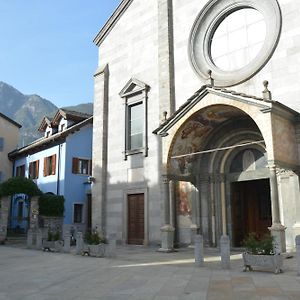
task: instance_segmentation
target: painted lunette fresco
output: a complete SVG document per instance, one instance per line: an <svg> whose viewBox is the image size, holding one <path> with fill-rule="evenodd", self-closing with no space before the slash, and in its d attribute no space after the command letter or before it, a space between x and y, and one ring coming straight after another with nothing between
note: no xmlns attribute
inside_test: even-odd
<svg viewBox="0 0 300 300"><path fill-rule="evenodd" d="M185 175L189 174L189 165L195 157L191 156L188 156L176 158L176 156L191 154L203 150L207 139L214 129L224 122L231 118L243 115L243 112L230 106L220 105L207 107L191 116L180 128L173 141L169 154L168 173L174 175Z"/></svg>

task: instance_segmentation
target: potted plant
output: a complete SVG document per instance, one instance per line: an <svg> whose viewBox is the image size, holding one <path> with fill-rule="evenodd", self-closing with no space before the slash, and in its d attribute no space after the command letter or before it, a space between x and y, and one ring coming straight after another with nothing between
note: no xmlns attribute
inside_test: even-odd
<svg viewBox="0 0 300 300"><path fill-rule="evenodd" d="M100 235L96 230L95 230L91 232L87 232L84 237L84 243L83 248L82 255L86 255L98 257L104 257L106 248L106 242L105 238Z"/></svg>
<svg viewBox="0 0 300 300"><path fill-rule="evenodd" d="M266 234L263 238L259 239L255 233L250 233L246 239L244 239L243 244L246 250L243 254L244 267L244 271L250 270L251 272L253 266L260 267L273 270L275 274L281 273L282 271L283 259L280 253L274 253L274 244L273 238L270 234Z"/></svg>
<svg viewBox="0 0 300 300"><path fill-rule="evenodd" d="M54 251L52 250L58 251L58 252L62 250L63 246L63 242L60 238L60 234L59 230L57 230L54 232L52 232L49 228L47 239L43 239L42 243L43 251Z"/></svg>

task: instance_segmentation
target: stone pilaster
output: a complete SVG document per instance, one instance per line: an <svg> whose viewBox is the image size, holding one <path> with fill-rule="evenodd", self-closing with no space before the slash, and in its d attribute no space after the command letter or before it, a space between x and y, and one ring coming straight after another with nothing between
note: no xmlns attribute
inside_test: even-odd
<svg viewBox="0 0 300 300"><path fill-rule="evenodd" d="M270 182L271 194L272 216L272 225L269 229L274 239L274 249L276 253L281 253L286 252L285 229L287 228L281 224L280 217L279 199L278 192L278 184L276 171L276 167L275 165L271 165L269 166L270 172Z"/></svg>
<svg viewBox="0 0 300 300"><path fill-rule="evenodd" d="M162 118L164 112L166 111L169 117L175 110L175 95L174 72L174 66L173 31L173 7L172 0L158 0L158 54L159 76L159 105L160 117Z"/></svg>
<svg viewBox="0 0 300 300"><path fill-rule="evenodd" d="M35 196L31 198L30 199L30 229L37 231L38 227L38 217L39 211L38 198L39 197Z"/></svg>
<svg viewBox="0 0 300 300"><path fill-rule="evenodd" d="M108 64L103 68L98 69L94 76L94 107L93 130L93 161L92 176L94 177L94 181L92 184L92 224L93 228L105 235L106 229L106 199L107 177L107 155L108 133L108 97L109 73Z"/></svg>

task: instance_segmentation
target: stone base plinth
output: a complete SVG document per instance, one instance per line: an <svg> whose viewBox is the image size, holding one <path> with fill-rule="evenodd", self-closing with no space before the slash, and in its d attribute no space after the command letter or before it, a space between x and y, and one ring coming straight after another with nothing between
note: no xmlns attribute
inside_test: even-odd
<svg viewBox="0 0 300 300"><path fill-rule="evenodd" d="M272 226L268 228L270 231L274 239L274 251L276 254L285 253L286 251L286 244L285 233L286 227L280 224L273 224Z"/></svg>
<svg viewBox="0 0 300 300"><path fill-rule="evenodd" d="M174 232L175 230L173 226L169 225L166 225L161 228L161 236L162 240L161 244L161 248L158 249L159 252L166 252L166 253L175 251L174 250Z"/></svg>
<svg viewBox="0 0 300 300"><path fill-rule="evenodd" d="M292 228L293 228L294 239L295 237L296 239L296 236L300 235L300 223L295 223Z"/></svg>

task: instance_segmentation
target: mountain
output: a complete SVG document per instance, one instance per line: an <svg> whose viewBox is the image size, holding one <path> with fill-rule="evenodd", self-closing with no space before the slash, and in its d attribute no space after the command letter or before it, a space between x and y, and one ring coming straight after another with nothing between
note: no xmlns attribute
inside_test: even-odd
<svg viewBox="0 0 300 300"><path fill-rule="evenodd" d="M23 146L41 137L41 133L37 131L43 116L47 115L49 117L53 116L58 109L58 107L48 100L43 98L38 95L25 95L13 87L5 83L0 81L0 112L6 115L23 126L20 131L20 137L19 146ZM93 109L93 103L86 103L68 107L67 109L83 112L92 113Z"/></svg>
<svg viewBox="0 0 300 300"><path fill-rule="evenodd" d="M69 110L83 112L81 113L93 114L93 103L82 103L84 104L75 105L77 106L72 106L64 107L64 108Z"/></svg>

